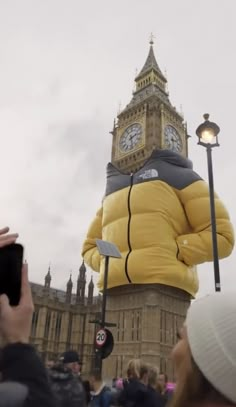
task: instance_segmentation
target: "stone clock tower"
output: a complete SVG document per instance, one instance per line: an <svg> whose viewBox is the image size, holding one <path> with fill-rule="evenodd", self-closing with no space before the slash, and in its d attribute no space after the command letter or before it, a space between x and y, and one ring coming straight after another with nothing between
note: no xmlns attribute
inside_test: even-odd
<svg viewBox="0 0 236 407"><path fill-rule="evenodd" d="M103 373L105 378L124 376L128 361L133 358L141 358L145 361L156 365L162 373L167 373L170 379L174 378L173 367L170 356L171 350L176 340L178 328L182 326L190 300L190 295L180 289L159 284L132 284L108 289L107 308L107 320L116 323L116 327L112 328L115 345L111 356L104 361ZM141 71L135 79L136 87L131 101L119 115L112 132L113 139L112 144L112 162L121 172L130 173L137 171L150 156L154 149L170 149L187 157L187 133L183 118L170 103L167 88L167 82L158 65L153 50L153 41L151 40L149 53L146 61Z"/></svg>
<svg viewBox="0 0 236 407"><path fill-rule="evenodd" d="M146 61L141 71L135 79L136 85L136 89L133 93L133 97L131 101L122 112L118 115L118 119L114 126L112 133L113 137L112 146L112 162L116 167L125 172L133 172L142 166L144 162L151 154L153 149L157 148L162 149L171 149L187 157L187 138L186 127L183 122L183 118L171 104L168 95L167 86L167 82L158 65L153 50L153 42L151 39L149 53Z"/></svg>

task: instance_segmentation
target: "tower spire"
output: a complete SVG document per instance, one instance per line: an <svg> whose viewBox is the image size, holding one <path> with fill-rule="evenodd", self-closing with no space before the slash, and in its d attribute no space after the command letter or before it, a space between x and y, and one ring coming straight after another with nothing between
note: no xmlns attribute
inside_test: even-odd
<svg viewBox="0 0 236 407"><path fill-rule="evenodd" d="M72 273L70 273L70 277L67 283L67 287L72 287L73 286L72 277Z"/></svg>
<svg viewBox="0 0 236 407"><path fill-rule="evenodd" d="M71 303L72 293L73 284L72 279L72 273L70 273L70 277L67 283L66 298L66 303L70 303L69 304Z"/></svg>
<svg viewBox="0 0 236 407"><path fill-rule="evenodd" d="M154 43L154 39L155 37L153 33L151 31L149 44L152 46Z"/></svg>
<svg viewBox="0 0 236 407"><path fill-rule="evenodd" d="M51 280L52 279L51 276L50 263L49 266L48 271L45 277L45 282L44 287L48 289L50 288Z"/></svg>
<svg viewBox="0 0 236 407"><path fill-rule="evenodd" d="M86 281L86 268L84 262L85 261L83 261L80 267L79 272L79 276L77 282L76 302L78 304L84 304L85 295Z"/></svg>
<svg viewBox="0 0 236 407"><path fill-rule="evenodd" d="M155 56L153 47L154 41L154 37L152 33L150 39L149 45L150 43L150 47L148 55L144 65L140 72L136 78L136 82L150 72L152 72L152 71L156 73L162 81L166 82L166 80L159 67Z"/></svg>
<svg viewBox="0 0 236 407"><path fill-rule="evenodd" d="M94 287L93 278L91 275L91 279L88 287L88 305L92 305L93 303L93 299Z"/></svg>

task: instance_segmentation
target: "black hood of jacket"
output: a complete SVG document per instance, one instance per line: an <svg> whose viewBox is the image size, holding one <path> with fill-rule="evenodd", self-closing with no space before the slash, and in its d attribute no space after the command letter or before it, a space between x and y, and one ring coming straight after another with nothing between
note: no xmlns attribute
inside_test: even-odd
<svg viewBox="0 0 236 407"><path fill-rule="evenodd" d="M175 188L180 189L197 180L200 178L192 169L192 163L190 160L171 150L157 150L159 149L153 151L149 159L144 164L144 165L135 172L131 174L123 173L110 162L107 166L107 180L105 196L129 186L130 186L130 178L132 175L132 185L151 180L157 180L165 182Z"/></svg>
<svg viewBox="0 0 236 407"><path fill-rule="evenodd" d="M193 168L192 161L191 161L187 158L171 150L165 149L166 150L154 149L150 157L144 164L145 165L149 160L156 159L162 160L174 165L184 168L188 168L191 169Z"/></svg>

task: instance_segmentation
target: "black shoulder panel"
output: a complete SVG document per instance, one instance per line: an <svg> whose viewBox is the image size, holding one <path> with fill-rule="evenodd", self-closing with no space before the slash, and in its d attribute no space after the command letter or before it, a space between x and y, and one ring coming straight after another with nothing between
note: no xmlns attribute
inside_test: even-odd
<svg viewBox="0 0 236 407"><path fill-rule="evenodd" d="M176 189L180 190L197 181L201 180L201 177L190 168L177 165L171 163L162 159L150 159L141 169L132 175L133 181L133 185L138 184L143 182L154 181L159 181L164 182ZM131 186L131 175L122 173L117 169L110 163L109 163L107 167L107 175L106 196L112 193L127 187Z"/></svg>
<svg viewBox="0 0 236 407"><path fill-rule="evenodd" d="M179 190L183 189L194 182L201 180L201 177L190 168L182 167L172 164L168 162L158 160L158 161L151 160L147 165L138 171L134 176L134 184L146 181L155 180L165 182L174 188Z"/></svg>
<svg viewBox="0 0 236 407"><path fill-rule="evenodd" d="M130 185L131 181L131 176L128 174L124 174L122 173L115 167L110 163L107 166L107 180L106 187L105 196L109 195L117 191L127 187Z"/></svg>

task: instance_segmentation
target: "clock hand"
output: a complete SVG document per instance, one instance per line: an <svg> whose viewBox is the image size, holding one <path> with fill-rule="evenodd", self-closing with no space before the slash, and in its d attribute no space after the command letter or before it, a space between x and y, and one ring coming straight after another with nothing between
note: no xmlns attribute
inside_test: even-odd
<svg viewBox="0 0 236 407"><path fill-rule="evenodd" d="M133 139L136 135L136 133L135 133L131 135L130 138L130 139L134 140Z"/></svg>

